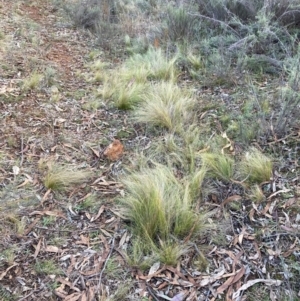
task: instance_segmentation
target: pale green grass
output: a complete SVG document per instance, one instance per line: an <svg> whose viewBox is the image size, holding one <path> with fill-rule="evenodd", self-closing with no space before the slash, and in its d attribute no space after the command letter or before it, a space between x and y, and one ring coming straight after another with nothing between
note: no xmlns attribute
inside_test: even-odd
<svg viewBox="0 0 300 301"><path fill-rule="evenodd" d="M255 184L255 185L251 187L249 195L250 199L257 203L260 203L266 199L265 195L264 195L262 190L258 184Z"/></svg>
<svg viewBox="0 0 300 301"><path fill-rule="evenodd" d="M192 111L196 101L193 98L192 93L186 90L182 89L178 86L170 82L162 82L157 84L153 84L149 89L149 92L144 96L144 100L135 112L135 119L139 122L168 129L170 131L180 131L187 122L192 122Z"/></svg>
<svg viewBox="0 0 300 301"><path fill-rule="evenodd" d="M128 194L121 201L124 216L131 221L134 233L146 240L153 243L159 238L164 241L168 241L171 235L181 238L201 232L204 226L205 214L202 214L194 212L194 201L191 197L189 186L182 183L177 180L171 170L163 166L159 166L153 169L147 168L140 172L134 173L123 181Z"/></svg>
<svg viewBox="0 0 300 301"><path fill-rule="evenodd" d="M270 181L272 176L273 164L271 159L263 154L257 149L253 147L246 153L244 157L239 164L239 171L241 175L242 179L249 183L255 183L260 184L264 182Z"/></svg>
<svg viewBox="0 0 300 301"><path fill-rule="evenodd" d="M144 271L151 267L152 264L158 260L158 258L153 251L152 248L155 249L155 246L151 243L149 248L149 241L147 241L138 236L135 236L131 241L131 245L126 253L126 259L129 265L133 267L138 268L143 271Z"/></svg>
<svg viewBox="0 0 300 301"><path fill-rule="evenodd" d="M227 155L212 153L205 153L201 154L201 156L203 164L207 167L207 168L212 177L216 177L217 178L228 182L232 179L234 172L234 160L230 157Z"/></svg>
<svg viewBox="0 0 300 301"><path fill-rule="evenodd" d="M22 89L25 91L37 89L39 86L44 76L36 71L34 71L30 76L23 81Z"/></svg>
<svg viewBox="0 0 300 301"><path fill-rule="evenodd" d="M43 180L44 184L47 189L51 189L55 191L62 191L67 190L73 186L78 185L83 183L91 177L91 172L86 170L81 170L72 168L67 166L63 166L56 163L48 163L48 169L45 175Z"/></svg>
<svg viewBox="0 0 300 301"><path fill-rule="evenodd" d="M126 61L125 65L127 69L137 70L141 69L146 75L147 80L159 80L172 81L176 81L179 73L176 67L176 63L177 57L173 57L168 59L161 49L150 48L145 54L136 54L134 55Z"/></svg>
<svg viewBox="0 0 300 301"><path fill-rule="evenodd" d="M113 94L112 98L115 104L118 109L127 110L131 109L135 106L142 101L146 88L147 88L145 84L133 83L132 84L124 85L123 86L119 85L115 92Z"/></svg>
<svg viewBox="0 0 300 301"><path fill-rule="evenodd" d="M185 245L179 243L169 242L160 241L160 245L158 246L157 251L158 257L160 262L167 265L175 266L178 262L181 256L187 253L188 251L188 247L184 246Z"/></svg>
<svg viewBox="0 0 300 301"><path fill-rule="evenodd" d="M96 83L104 82L109 72L110 71L106 69L109 67L109 64L105 62L104 63L101 59L97 59L88 65L88 66L92 72L92 78L88 79L90 81Z"/></svg>
<svg viewBox="0 0 300 301"><path fill-rule="evenodd" d="M0 260L1 262L5 262L9 265L13 265L15 257L15 253L17 249L16 246L11 246L13 247L9 247L4 250L0 252Z"/></svg>
<svg viewBox="0 0 300 301"><path fill-rule="evenodd" d="M189 175L188 176L188 182L190 194L193 199L196 199L200 197L202 193L202 186L207 173L207 168L206 166L202 166L199 170L197 170Z"/></svg>
<svg viewBox="0 0 300 301"><path fill-rule="evenodd" d="M20 235L23 235L24 232L26 227L26 222L25 218L21 218L18 216L12 213L5 217L5 220L10 223L10 224L16 233Z"/></svg>

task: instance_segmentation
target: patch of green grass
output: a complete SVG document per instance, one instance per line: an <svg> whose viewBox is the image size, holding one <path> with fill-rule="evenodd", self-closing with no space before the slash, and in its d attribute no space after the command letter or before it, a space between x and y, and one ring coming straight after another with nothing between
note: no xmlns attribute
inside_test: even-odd
<svg viewBox="0 0 300 301"><path fill-rule="evenodd" d="M34 269L38 274L47 275L62 275L63 273L62 269L52 260L43 260L39 261L35 264Z"/></svg>
<svg viewBox="0 0 300 301"><path fill-rule="evenodd" d="M1 252L0 253L0 261L6 262L7 264L12 265L14 262L16 249L15 247L11 247L6 249Z"/></svg>
<svg viewBox="0 0 300 301"><path fill-rule="evenodd" d="M44 77L45 85L48 87L53 86L58 80L58 75L57 70L51 67L47 67L44 72Z"/></svg>
<svg viewBox="0 0 300 301"><path fill-rule="evenodd" d="M14 301L19 299L21 297L14 294L9 290L7 288L0 284L0 297L1 301Z"/></svg>
<svg viewBox="0 0 300 301"><path fill-rule="evenodd" d="M201 156L203 163L207 168L209 172L212 176L225 181L228 182L232 179L234 172L234 160L230 157L227 155L212 153L202 153Z"/></svg>
<svg viewBox="0 0 300 301"><path fill-rule="evenodd" d="M56 217L54 216L46 216L42 218L42 225L46 227L50 225L55 223L56 219Z"/></svg>
<svg viewBox="0 0 300 301"><path fill-rule="evenodd" d="M126 283L121 283L119 286L118 284L118 288L115 293L114 293L112 297L112 301L121 301L126 300L126 298L132 285L127 279L125 282Z"/></svg>
<svg viewBox="0 0 300 301"><path fill-rule="evenodd" d="M151 267L152 264L158 259L157 257L151 249L151 244L149 249L149 243L141 238L142 237L135 236L131 241L131 245L128 249L127 253L126 254L126 259L128 263L130 266L138 268L144 271Z"/></svg>
<svg viewBox="0 0 300 301"><path fill-rule="evenodd" d="M99 203L99 201L96 196L97 195L91 195L89 196L79 203L76 204L74 208L74 209L79 210L86 210L95 208Z"/></svg>
<svg viewBox="0 0 300 301"><path fill-rule="evenodd" d="M195 23L199 20L194 16L189 13L189 9L181 4L179 7L174 7L170 5L167 10L165 18L166 26L165 31L169 39L174 42L189 40L195 39L197 35L197 31L195 29Z"/></svg>
<svg viewBox="0 0 300 301"><path fill-rule="evenodd" d="M106 264L105 271L104 271L106 275L110 278L113 278L120 277L122 273L122 269L119 262L115 257L112 257L108 259Z"/></svg>
<svg viewBox="0 0 300 301"><path fill-rule="evenodd" d="M10 223L13 227L15 232L20 235L24 235L23 234L25 230L26 224L25 218L21 218L16 215L12 214L9 215L5 217L6 221Z"/></svg>
<svg viewBox="0 0 300 301"><path fill-rule="evenodd" d="M189 175L188 178L188 182L190 194L193 199L195 199L199 198L202 192L202 185L204 180L207 173L207 168L206 166L202 166L199 170L197 170Z"/></svg>
<svg viewBox="0 0 300 301"><path fill-rule="evenodd" d="M59 236L55 236L51 238L49 238L48 243L49 245L53 245L62 247L63 245L67 243L67 237Z"/></svg>
<svg viewBox="0 0 300 301"><path fill-rule="evenodd" d="M101 60L100 59L96 59L98 60L94 61L88 65L91 71L92 71L93 77L89 80L96 83L104 82L105 78L106 79L108 71L107 68L109 65Z"/></svg>
<svg viewBox="0 0 300 301"><path fill-rule="evenodd" d="M153 84L150 88L148 93L144 95L144 100L135 112L135 119L139 122L168 129L170 131L178 131L182 130L187 122L192 122L192 112L195 102L191 93L170 82L162 82L157 84Z"/></svg>
<svg viewBox="0 0 300 301"><path fill-rule="evenodd" d="M239 171L241 175L245 182L261 184L263 182L271 181L270 180L272 176L273 166L272 160L266 156L257 149L252 147L245 155L239 164Z"/></svg>
<svg viewBox="0 0 300 301"><path fill-rule="evenodd" d="M207 260L202 252L196 256L193 261L193 265L195 266L197 270L201 271L205 271L207 268L209 264L208 260Z"/></svg>

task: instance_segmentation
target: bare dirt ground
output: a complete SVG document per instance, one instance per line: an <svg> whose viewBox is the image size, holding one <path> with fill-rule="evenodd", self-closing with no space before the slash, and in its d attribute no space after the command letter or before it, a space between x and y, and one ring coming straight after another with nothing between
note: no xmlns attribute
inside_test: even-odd
<svg viewBox="0 0 300 301"><path fill-rule="evenodd" d="M96 85L89 83L83 75L88 72L88 64L92 45L89 33L72 28L63 18L50 1L16 1L0 0L0 32L3 36L0 41L0 121L0 208L1 212L0 271L0 300L83 300L194 300L217 300L218 295L223 294L222 300L230 300L233 290L238 298L248 288L256 284L269 285L267 292L268 300L281 300L276 297L278 287L283 286L283 290L296 292L300 299L299 270L282 269L288 263L299 267L299 197L291 196L286 189L286 200L273 202L275 195L270 196L264 208L254 208L237 211L232 210L232 229L228 232L230 243L211 246L205 254L213 266L209 273L201 273L189 265L188 255L175 267L161 267L149 275L128 265L125 250L129 243L131 235L122 222L115 199L124 193L122 185L118 181L116 175L120 172L122 164L129 164L133 157L132 142L144 141L137 126L128 124L126 113L110 109L84 110L84 105L93 98ZM43 181L44 173L43 165L51 161L66 163L74 167L89 169L93 174L84 183L60 193L45 188ZM103 156L103 150L115 138L119 138L126 148L122 160L113 163ZM23 80L31 77L34 72L44 75L35 89L24 89ZM245 296L239 300L260 300L260 293L253 289L252 298ZM299 180L295 178L294 183L299 188ZM260 220L253 229L251 224Z"/></svg>

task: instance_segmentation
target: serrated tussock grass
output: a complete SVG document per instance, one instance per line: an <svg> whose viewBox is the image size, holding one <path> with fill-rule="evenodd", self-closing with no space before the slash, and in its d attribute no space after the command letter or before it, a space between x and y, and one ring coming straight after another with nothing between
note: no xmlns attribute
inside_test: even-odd
<svg viewBox="0 0 300 301"><path fill-rule="evenodd" d="M186 254L189 250L187 246L183 245L181 245L177 242L170 241L164 242L166 241L160 241L158 248L157 246L157 251L158 257L160 262L167 265L175 266L182 255Z"/></svg>
<svg viewBox="0 0 300 301"><path fill-rule="evenodd" d="M150 48L145 54L136 54L126 60L121 67L110 72L108 70L106 75L99 74L99 70L94 67L102 64L95 62L95 65L92 65L92 72L94 72L93 79L98 78L103 84L101 88L99 89L97 95L106 100L111 99L115 106L120 109L127 110L133 108L144 99L144 95L148 95L149 83L154 80L171 81L176 79L178 72L175 63L177 58L168 59L164 54L161 49L154 49Z"/></svg>
<svg viewBox="0 0 300 301"><path fill-rule="evenodd" d="M158 238L165 242L170 240L171 236L182 238L198 233L204 230L205 213L194 212L195 201L192 197L189 186L184 183L181 183L167 167L158 165L156 168L146 168L138 172L129 175L123 182L127 191L125 198L121 200L123 214L131 223L133 231L136 235L147 241L151 244L157 243Z"/></svg>
<svg viewBox="0 0 300 301"><path fill-rule="evenodd" d="M125 63L125 67L130 70L141 69L145 73L147 80L157 80L172 81L176 81L178 75L178 71L176 67L176 63L177 57L175 56L169 59L164 53L161 48L149 48L145 54L136 54L129 58Z"/></svg>
<svg viewBox="0 0 300 301"><path fill-rule="evenodd" d="M272 176L273 166L272 160L256 148L252 147L245 155L239 164L239 172L241 176L246 182L256 184L254 183L260 184L270 180Z"/></svg>
<svg viewBox="0 0 300 301"><path fill-rule="evenodd" d="M144 99L140 106L135 110L135 117L136 121L150 125L168 129L170 131L181 131L186 124L191 121L193 115L192 111L195 104L195 100L190 92L180 88L179 86L170 82L160 82L149 87L149 92L144 95Z"/></svg>
<svg viewBox="0 0 300 301"><path fill-rule="evenodd" d="M55 191L62 191L67 190L73 186L81 184L91 177L92 173L90 171L77 169L71 167L60 165L56 163L47 163L48 167L43 180L44 185L47 189L51 189Z"/></svg>
<svg viewBox="0 0 300 301"><path fill-rule="evenodd" d="M250 199L257 203L260 203L266 199L266 198L261 188L258 184L256 184L250 188L250 193L249 195Z"/></svg>
<svg viewBox="0 0 300 301"><path fill-rule="evenodd" d="M146 88L146 85L144 84L132 82L126 85L121 85L117 88L113 94L112 98L117 108L123 110L127 110L132 109L139 103L143 100L143 96L145 92Z"/></svg>
<svg viewBox="0 0 300 301"><path fill-rule="evenodd" d="M227 155L212 153L204 153L200 155L203 163L207 168L211 176L219 179L225 181L229 182L232 178L234 173L234 160L230 157Z"/></svg>
<svg viewBox="0 0 300 301"><path fill-rule="evenodd" d="M43 78L43 75L35 71L28 77L29 78L24 79L23 83L22 88L24 91L34 90L34 89L38 88Z"/></svg>

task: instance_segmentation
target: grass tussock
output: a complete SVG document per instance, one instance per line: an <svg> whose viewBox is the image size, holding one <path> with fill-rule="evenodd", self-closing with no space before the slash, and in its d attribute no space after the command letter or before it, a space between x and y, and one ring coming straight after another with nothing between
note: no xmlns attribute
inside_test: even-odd
<svg viewBox="0 0 300 301"><path fill-rule="evenodd" d="M263 154L257 149L253 147L247 152L242 160L239 165L239 171L242 177L246 182L256 184L254 183L260 184L271 180L273 169L273 164L271 159Z"/></svg>
<svg viewBox="0 0 300 301"><path fill-rule="evenodd" d="M227 155L212 153L203 153L201 156L203 163L207 168L211 176L215 177L221 180L227 181L227 182L231 180L233 176L234 172L234 160L230 157Z"/></svg>
<svg viewBox="0 0 300 301"><path fill-rule="evenodd" d="M43 182L46 188L56 191L62 191L70 189L72 186L84 183L88 179L92 176L91 171L75 169L57 164L58 163L47 163L48 169L45 174Z"/></svg>
<svg viewBox="0 0 300 301"><path fill-rule="evenodd" d="M178 86L170 82L160 82L162 83L152 85L148 93L144 97L144 101L137 109L135 115L135 119L139 122L168 129L170 131L177 131L182 130L185 124L191 121L193 107L195 103L191 93L185 91Z"/></svg>
<svg viewBox="0 0 300 301"><path fill-rule="evenodd" d="M125 63L126 68L130 70L134 69L139 68L145 72L147 76L147 80L154 80L175 81L178 75L178 71L176 67L176 63L177 57L175 56L169 59L164 53L161 48L155 49L157 48L149 48L145 54L136 54L129 58Z"/></svg>
<svg viewBox="0 0 300 301"><path fill-rule="evenodd" d="M259 203L263 202L266 198L261 188L258 184L256 184L250 188L250 193L249 195L250 199L257 203Z"/></svg>
<svg viewBox="0 0 300 301"><path fill-rule="evenodd" d="M22 89L25 91L33 90L38 88L41 83L43 79L43 75L35 71L27 78L23 81Z"/></svg>
<svg viewBox="0 0 300 301"><path fill-rule="evenodd" d="M188 247L185 246L175 242L168 242L160 241L160 244L157 250L158 257L160 262L167 265L174 266L177 264L181 256L182 256L188 252Z"/></svg>
<svg viewBox="0 0 300 301"><path fill-rule="evenodd" d="M153 169L148 168L133 174L123 181L127 190L127 195L122 201L123 213L126 218L131 221L134 232L140 237L152 243L157 241L158 238L164 241L168 241L172 235L179 238L198 233L204 230L203 222L205 219L205 214L201 214L194 211L195 205L190 192L189 186L179 182L174 175L171 170L163 166L159 166Z"/></svg>
<svg viewBox="0 0 300 301"><path fill-rule="evenodd" d="M136 54L131 57L118 69L112 71L105 75L97 69L102 68L102 64L97 62L93 65L91 65L91 70L94 74L93 77L93 81L100 81L104 83L98 91L98 96L106 100L112 100L117 108L125 110L132 109L143 100L144 95L148 95L149 82L154 80L171 81L176 79L178 72L175 63L177 58L169 59L166 57L161 49L154 49L150 48L145 54ZM99 65L99 68L95 68Z"/></svg>
<svg viewBox="0 0 300 301"><path fill-rule="evenodd" d="M112 98L117 108L123 110L127 110L132 109L139 104L142 100L146 89L146 85L132 82L126 85L119 85L112 95Z"/></svg>

